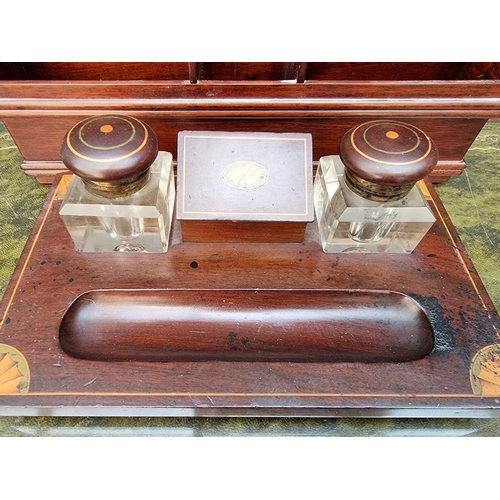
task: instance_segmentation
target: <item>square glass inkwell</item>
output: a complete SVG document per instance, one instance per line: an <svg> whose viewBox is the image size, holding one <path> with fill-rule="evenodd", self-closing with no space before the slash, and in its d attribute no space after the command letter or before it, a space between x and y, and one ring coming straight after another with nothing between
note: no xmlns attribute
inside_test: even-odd
<svg viewBox="0 0 500 500"><path fill-rule="evenodd" d="M104 115L85 119L78 123L68 131L61 144L61 157L68 169L74 173L60 209L60 215L79 252L144 252L161 253L167 251L173 215L175 192L172 153L159 151L157 137L151 127L136 118L125 116Z"/></svg>
<svg viewBox="0 0 500 500"><path fill-rule="evenodd" d="M320 158L314 184L314 199L316 218L323 250L327 253L411 253L435 222L435 217L418 182L430 173L435 166L438 158L437 149L432 140L421 130L407 123L382 120L365 123L350 130L343 137L340 146L340 156L333 155Z"/></svg>

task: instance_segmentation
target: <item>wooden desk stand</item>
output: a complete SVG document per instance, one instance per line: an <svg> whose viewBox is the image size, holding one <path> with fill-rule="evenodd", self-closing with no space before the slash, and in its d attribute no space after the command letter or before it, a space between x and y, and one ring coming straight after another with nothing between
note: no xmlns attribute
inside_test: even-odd
<svg viewBox="0 0 500 500"><path fill-rule="evenodd" d="M76 252L57 212L69 176L57 177L0 306L0 367L4 367L8 384L0 385L0 415L121 416L223 416L496 417L500 416L500 319L431 184L426 184L437 222L412 255L323 254L313 222L308 225L303 243L183 243L176 223L168 254L88 254ZM434 329L435 345L430 354L416 361L363 363L359 362L189 361L158 362L138 361L101 361L78 359L65 354L59 343L59 325L68 306L84 292L100 289L193 290L194 296L201 290L236 290L386 290L408 295L424 309Z"/></svg>

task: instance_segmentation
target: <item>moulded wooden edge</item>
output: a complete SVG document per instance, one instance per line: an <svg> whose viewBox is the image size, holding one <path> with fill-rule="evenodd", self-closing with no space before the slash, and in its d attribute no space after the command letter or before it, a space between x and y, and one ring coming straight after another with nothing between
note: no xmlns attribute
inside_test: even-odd
<svg viewBox="0 0 500 500"><path fill-rule="evenodd" d="M20 166L27 176L34 177L42 184L52 184L59 173L69 173L62 162L28 161L24 160ZM445 182L452 176L459 176L467 166L467 162L463 161L439 161L436 167L429 177L433 183L438 183ZM318 162L313 162L314 170ZM174 162L174 168L177 168L177 162Z"/></svg>

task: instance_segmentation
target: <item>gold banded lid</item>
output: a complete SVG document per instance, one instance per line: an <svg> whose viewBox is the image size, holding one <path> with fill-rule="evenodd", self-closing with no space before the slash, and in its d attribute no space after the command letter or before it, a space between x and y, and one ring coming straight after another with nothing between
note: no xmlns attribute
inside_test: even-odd
<svg viewBox="0 0 500 500"><path fill-rule="evenodd" d="M351 188L359 194L373 200L386 201L403 198L417 181L427 176L436 166L438 159L437 148L431 139L420 129L407 123L385 120L378 120L364 123L348 131L341 140L340 149L340 156L346 168L346 180Z"/></svg>
<svg viewBox="0 0 500 500"><path fill-rule="evenodd" d="M147 180L147 173L158 153L158 141L155 133L147 124L133 117L113 115L103 115L88 118L74 125L67 133L63 139L60 152L62 160L69 170L83 179L89 189L96 194L107 196L127 196L141 188Z"/></svg>

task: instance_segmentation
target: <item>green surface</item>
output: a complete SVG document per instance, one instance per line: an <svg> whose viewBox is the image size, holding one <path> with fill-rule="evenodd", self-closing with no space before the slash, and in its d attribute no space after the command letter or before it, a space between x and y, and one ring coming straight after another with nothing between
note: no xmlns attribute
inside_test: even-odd
<svg viewBox="0 0 500 500"><path fill-rule="evenodd" d="M0 436L399 436L500 436L500 419L367 419L247 418L124 418L0 417ZM500 254L500 213L497 200L500 189L500 123L488 123L475 141L466 157L469 166L464 174L436 187L496 307L500 310L500 270L497 265ZM0 121L0 296L4 293L7 284L48 191L48 187L39 185L36 180L27 177L19 168L22 158L6 129Z"/></svg>
<svg viewBox="0 0 500 500"><path fill-rule="evenodd" d="M466 156L468 167L461 176L452 179L448 182L436 187L437 191L443 202L484 284L498 311L500 311L500 269L498 265L500 254L500 209L499 205L500 187L500 123L489 122L483 129L470 148Z"/></svg>
<svg viewBox="0 0 500 500"><path fill-rule="evenodd" d="M48 186L41 186L35 179L27 177L19 167L22 161L22 157L14 142L2 122L0 122L0 297L4 295L5 288L12 274L45 198L49 190Z"/></svg>

